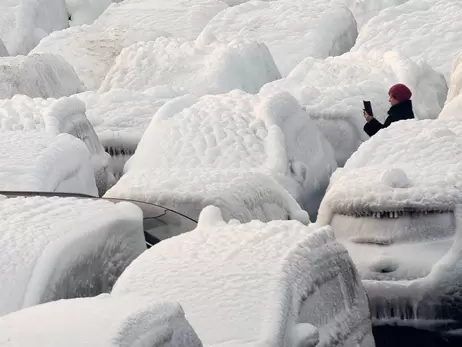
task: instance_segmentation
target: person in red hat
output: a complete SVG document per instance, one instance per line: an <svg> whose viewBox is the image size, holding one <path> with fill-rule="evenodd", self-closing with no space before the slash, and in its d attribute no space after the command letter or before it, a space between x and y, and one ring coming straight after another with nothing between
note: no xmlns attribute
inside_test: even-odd
<svg viewBox="0 0 462 347"><path fill-rule="evenodd" d="M388 112L388 116L383 124L370 115L364 110L364 116L367 122L364 127L364 131L370 136L374 135L381 129L388 127L391 123L402 120L413 119L414 117L412 102L410 99L412 95L412 93L408 87L403 84L396 84L389 89L389 101L391 106Z"/></svg>

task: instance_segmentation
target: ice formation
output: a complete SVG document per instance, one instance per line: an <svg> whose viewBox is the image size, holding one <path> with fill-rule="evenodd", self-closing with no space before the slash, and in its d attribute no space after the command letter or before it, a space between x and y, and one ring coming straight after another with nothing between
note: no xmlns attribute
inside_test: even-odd
<svg viewBox="0 0 462 347"><path fill-rule="evenodd" d="M453 61L453 65L450 77L449 89L448 94L445 105L438 118L445 121L458 120L462 120L462 57L462 52L457 54Z"/></svg>
<svg viewBox="0 0 462 347"><path fill-rule="evenodd" d="M226 171L232 170L237 178L243 174L253 172L270 177L278 182L314 217L322 195L328 183L329 176L336 167L333 150L310 118L300 107L296 100L288 93L279 93L265 98L236 90L226 94L198 97L190 95L179 97L168 102L157 111L143 136L133 157L126 163L125 170L127 174L109 194L134 194L138 180L150 177L149 184L151 189L144 189L139 193L148 195L161 189L163 201L171 199L170 203L182 205L187 209L191 207L186 193L180 201L174 191L184 189L201 200L208 199L207 193L198 195L199 191L188 183L193 179L207 192L210 176L224 184L230 175ZM257 186L269 189L275 183L263 182ZM153 202L161 196L146 196ZM167 186L173 195L168 197ZM226 175L225 182L219 175ZM225 184L226 190L233 187ZM254 201L258 195L249 200ZM212 190L218 187L212 185Z"/></svg>
<svg viewBox="0 0 462 347"><path fill-rule="evenodd" d="M271 52L281 73L285 76L300 62L308 56L322 59L332 55L339 55L348 51L354 44L357 34L356 22L350 11L340 3L321 0L297 0L293 1L283 0L281 1L253 1L229 8L216 15L205 27L198 40L204 43L218 40L227 42L236 39L251 39L266 44Z"/></svg>
<svg viewBox="0 0 462 347"><path fill-rule="evenodd" d="M134 296L112 297L106 293L94 298L82 298L57 301L19 311L0 318L0 339L3 347L12 347L37 345L51 347L80 347L85 346L116 347L139 346L139 342L152 347L201 347L202 343L186 319L183 311L179 304L171 302L153 301L146 301Z"/></svg>
<svg viewBox="0 0 462 347"><path fill-rule="evenodd" d="M205 345L214 346L262 345L275 346L313 346L317 345L328 346L337 345L374 346L366 295L352 262L346 251L334 238L329 227L318 229L313 226L306 226L296 221L274 221L266 224L258 221L242 224L236 221L225 222L218 208L210 205L201 213L198 226L195 230L164 241L142 254L127 268L115 284L112 294L115 298L134 293L146 299L162 298L179 302L185 310L188 320Z"/></svg>
<svg viewBox="0 0 462 347"><path fill-rule="evenodd" d="M10 56L9 55L9 54L1 38L0 39L0 57Z"/></svg>
<svg viewBox="0 0 462 347"><path fill-rule="evenodd" d="M32 99L24 95L17 95L10 99L0 100L0 130L25 131L40 131L49 133L55 135L62 133L67 133L76 137L83 141L87 147L91 155L92 164L99 193L103 194L111 183L113 183L113 176L108 168L110 156L104 150L93 128L89 122L85 114L85 106L83 102L75 97L65 97L58 99L42 99L38 98Z"/></svg>
<svg viewBox="0 0 462 347"><path fill-rule="evenodd" d="M395 83L405 83L413 91L414 110L417 118L421 119L437 117L443 106L447 90L447 85L443 76L435 71L425 62L416 63L396 52L389 52L383 53L372 50L366 54L361 52L347 53L341 56L324 59L307 58L297 65L287 77L273 82L262 87L261 94L265 95L280 91L288 91L297 98L317 124L319 128L334 148L338 164L342 166L350 156L364 140L369 138L363 130L365 121L362 112L363 100L371 100L374 112L374 116L381 121L385 120L390 106L388 102L388 90Z"/></svg>
<svg viewBox="0 0 462 347"><path fill-rule="evenodd" d="M175 88L184 90L184 92L198 95L226 93L234 89L239 89L251 93L257 93L264 84L280 78L281 76L267 47L263 44L245 40L226 43L215 42L208 44L204 44L172 38L162 37L152 42L140 42L122 50L115 63L108 73L99 91L103 92L115 88L125 88L138 91L142 91L158 85L169 85Z"/></svg>
<svg viewBox="0 0 462 347"><path fill-rule="evenodd" d="M2 131L0 135L0 190L9 191L69 192L86 194L94 196L98 194L95 181L93 169L89 152L83 142L68 134L62 134L54 135L32 131Z"/></svg>
<svg viewBox="0 0 462 347"><path fill-rule="evenodd" d="M69 16L69 22L71 26L76 26L86 24L90 24L94 22L106 9L112 2L111 0L65 0L66 6Z"/></svg>
<svg viewBox="0 0 462 347"><path fill-rule="evenodd" d="M64 298L91 296L110 291L115 281L129 263L146 249L142 224L142 212L138 207L129 203L114 204L108 201L88 199L49 197L33 197L23 198L19 197L0 200L0 284L0 316L24 308L46 302Z"/></svg>
<svg viewBox="0 0 462 347"><path fill-rule="evenodd" d="M85 91L82 83L72 67L62 57L49 54L35 54L27 56L0 57L0 99L10 98L17 94L23 94L33 98L35 97L48 98L58 98L64 96L68 96Z"/></svg>

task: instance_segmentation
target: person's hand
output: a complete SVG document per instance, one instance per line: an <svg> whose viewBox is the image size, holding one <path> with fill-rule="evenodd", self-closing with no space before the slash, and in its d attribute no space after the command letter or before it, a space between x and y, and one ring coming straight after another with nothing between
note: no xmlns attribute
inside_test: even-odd
<svg viewBox="0 0 462 347"><path fill-rule="evenodd" d="M372 120L373 118L374 117L370 115L364 110L363 109L363 114L366 121L368 122Z"/></svg>

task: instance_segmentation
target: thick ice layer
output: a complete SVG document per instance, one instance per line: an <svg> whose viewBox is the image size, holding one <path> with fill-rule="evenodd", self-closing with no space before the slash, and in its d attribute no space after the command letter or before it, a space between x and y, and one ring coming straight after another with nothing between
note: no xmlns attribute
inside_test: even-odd
<svg viewBox="0 0 462 347"><path fill-rule="evenodd" d="M424 62L416 63L396 52L388 52L383 54L373 50L365 54L361 52L347 53L341 56L324 59L307 58L295 67L287 77L273 82L262 87L261 94L266 95L279 91L287 91L296 97L308 112L335 150L336 158L339 165L343 165L352 153L356 151L361 142L369 138L363 130L364 123L363 110L363 100L371 100L375 117L383 122L387 116L387 112L390 106L388 102L388 90L395 83L404 83L412 90L415 114L420 119L437 117L443 105L447 91L447 87L444 77L435 71Z"/></svg>
<svg viewBox="0 0 462 347"><path fill-rule="evenodd" d="M445 121L460 120L462 119L462 63L462 52L455 56L453 61L453 65L450 77L448 96L445 105L438 118Z"/></svg>
<svg viewBox="0 0 462 347"><path fill-rule="evenodd" d="M151 42L140 42L122 50L114 65L109 71L99 91L103 92L115 88L125 88L140 91L159 85L169 85L183 90L187 93L198 95L226 93L234 89L239 89L251 93L257 93L264 84L280 78L281 76L268 49L265 45L250 41L235 41L228 43L218 43L204 44L163 37Z"/></svg>
<svg viewBox="0 0 462 347"><path fill-rule="evenodd" d="M354 44L357 34L356 22L350 11L339 3L322 0L295 0L283 0L279 1L251 1L222 11L211 20L204 29L198 40L205 43L217 40L224 42L236 39L251 39L266 44L270 50L279 69L283 75L287 75L295 66L305 58L309 56L321 59L331 55L339 55L348 51Z"/></svg>
<svg viewBox="0 0 462 347"><path fill-rule="evenodd" d="M95 132L85 115L85 106L83 102L75 97L65 97L58 99L42 99L38 98L32 99L23 95L17 95L10 99L0 100L0 130L23 131L37 131L46 132L55 135L62 133L67 133L81 139L87 147L90 153L97 186L100 194L103 194L111 182L112 175L108 168L109 156L101 145Z"/></svg>
<svg viewBox="0 0 462 347"><path fill-rule="evenodd" d="M13 347L37 345L51 347L67 346L72 347L92 346L105 347L118 347L135 346L141 342L152 347L199 347L203 345L189 324L180 305L172 302L146 301L134 296L112 297L108 295L101 295L94 298L83 298L57 301L26 309L0 318L0 339L3 347Z"/></svg>
<svg viewBox="0 0 462 347"><path fill-rule="evenodd" d="M462 21L459 20L462 15L462 3L458 0L410 0L400 6L391 7L381 12L363 27L352 50L366 52L377 49L385 51L392 50L397 50L416 61L423 58L436 70L444 74L447 80L449 80L452 59L462 45L462 37L456 33L462 31Z"/></svg>
<svg viewBox="0 0 462 347"><path fill-rule="evenodd" d="M38 304L63 298L91 296L110 291L115 281L128 264L145 249L141 209L129 203L115 204L101 200L62 198L29 197L5 199L0 200L0 282L0 315Z"/></svg>
<svg viewBox="0 0 462 347"><path fill-rule="evenodd" d="M252 170L272 177L288 190L301 205L314 215L322 195L328 183L329 176L336 166L332 149L314 123L292 96L287 93L276 94L269 97L248 94L236 90L227 94L198 97L190 95L177 98L167 103L156 113L141 140L135 154L126 165L126 171L146 171L171 169L186 172L193 169L228 170L232 169L244 172Z"/></svg>
<svg viewBox="0 0 462 347"><path fill-rule="evenodd" d="M80 79L82 80L88 89L93 90L98 89L110 68L114 63L116 58L120 53L123 48L140 41L150 41L167 34L156 29L140 28L130 25L130 16L121 22L115 22L111 25L104 25L96 23L89 25L78 26L57 32L55 32L42 40L32 53L51 53L62 56L72 65Z"/></svg>
<svg viewBox="0 0 462 347"><path fill-rule="evenodd" d="M23 94L30 97L53 98L58 98L64 96L68 96L85 91L84 87L74 70L62 57L50 54L35 54L30 56L0 57L0 99L5 99L10 98L17 94Z"/></svg>
<svg viewBox="0 0 462 347"><path fill-rule="evenodd" d="M111 0L65 0L67 9L69 16L69 22L71 26L76 26L86 24L90 24L94 22L107 8L112 2Z"/></svg>
<svg viewBox="0 0 462 347"><path fill-rule="evenodd" d="M10 55L24 55L34 48L41 39L56 30L60 30L68 27L68 18L64 0L2 0L0 3L0 37L3 41Z"/></svg>
<svg viewBox="0 0 462 347"><path fill-rule="evenodd" d="M218 13L228 7L225 2L218 0L172 0L168 1L160 0L132 0L128 1L123 1L118 4L113 4L98 18L97 23L107 26L111 26L115 25L131 27L134 32L139 31L145 32L162 30L171 34L175 37L191 40L195 40L206 24Z"/></svg>
<svg viewBox="0 0 462 347"><path fill-rule="evenodd" d="M219 346L256 345L279 346L314 346L319 341L322 346L345 345L374 346L369 317L367 299L356 271L345 249L336 242L329 228L307 227L297 221L276 221L266 224L256 220L243 225L235 221L225 223L218 208L210 206L201 213L198 227L193 231L167 240L155 246L135 260L118 280L112 292L113 296L118 297L131 293L146 298L160 298L177 301L184 307L188 320L206 345Z"/></svg>
<svg viewBox="0 0 462 347"><path fill-rule="evenodd" d="M71 192L92 195L98 195L93 169L89 152L83 142L68 134L53 135L34 131L28 132L9 131L0 133L0 191L32 191L55 192Z"/></svg>

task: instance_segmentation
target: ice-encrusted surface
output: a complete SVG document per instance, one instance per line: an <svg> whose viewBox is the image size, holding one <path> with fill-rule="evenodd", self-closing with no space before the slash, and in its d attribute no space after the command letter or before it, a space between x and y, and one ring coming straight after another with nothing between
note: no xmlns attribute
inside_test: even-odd
<svg viewBox="0 0 462 347"><path fill-rule="evenodd" d="M69 24L72 26L76 26L86 24L90 24L94 22L107 8L112 2L111 0L65 0L67 11L69 15Z"/></svg>
<svg viewBox="0 0 462 347"><path fill-rule="evenodd" d="M462 118L462 58L462 51L455 56L453 61L453 65L450 77L449 89L448 94L445 105L438 118L445 121L458 120L460 121Z"/></svg>
<svg viewBox="0 0 462 347"><path fill-rule="evenodd" d="M386 9L368 22L362 29L352 50L367 52L374 49L387 50L397 50L415 60L424 59L436 70L444 74L448 81L451 68L452 58L462 45L462 37L456 33L462 31L462 23L459 19L462 15L462 2L455 0L410 0L402 5Z"/></svg>
<svg viewBox="0 0 462 347"><path fill-rule="evenodd" d="M198 39L203 42L218 41L229 41L235 39L251 39L266 44L271 52L282 75L286 75L301 61L308 56L319 58L325 58L331 55L339 55L345 53L352 47L357 36L356 22L350 11L340 3L321 0L312 0L308 1L300 0L291 1L287 0L279 1L253 1L229 8L216 15L206 26Z"/></svg>
<svg viewBox="0 0 462 347"><path fill-rule="evenodd" d="M0 57L9 56L9 54L1 38L0 39Z"/></svg>
<svg viewBox="0 0 462 347"><path fill-rule="evenodd" d="M0 99L10 98L17 94L23 94L30 97L53 98L72 95L86 90L72 67L62 57L49 54L35 54L27 56L0 57Z"/></svg>
<svg viewBox="0 0 462 347"><path fill-rule="evenodd" d="M0 315L38 304L63 298L90 296L109 291L117 278L129 263L145 249L141 210L137 206L127 203L114 204L107 201L71 198L45 197L30 197L4 199L0 200L0 286Z"/></svg>
<svg viewBox="0 0 462 347"><path fill-rule="evenodd" d="M36 346L58 347L62 346L75 347L89 346L108 347L122 347L138 345L140 340L152 347L202 347L201 342L189 324L180 305L172 302L152 301L148 302L137 297L131 296L115 297L105 294L94 298L85 298L62 300L26 309L0 318L0 340L3 347Z"/></svg>
<svg viewBox="0 0 462 347"><path fill-rule="evenodd" d="M83 142L68 134L60 134L56 135L31 131L1 131L0 136L0 190L9 191L22 191L69 192L86 194L95 196L98 192L96 187L93 169L89 152Z"/></svg>
<svg viewBox="0 0 462 347"><path fill-rule="evenodd" d="M185 310L187 318L205 345L221 346L244 345L293 346L319 339L321 346L345 345L374 346L369 317L367 300L359 278L346 250L336 242L329 228L308 227L296 221L275 221L266 224L258 221L242 224L235 221L225 223L218 208L210 206L201 213L198 226L195 230L167 240L153 247L134 261L118 280L112 292L113 296L136 294L147 299L160 297L179 302Z"/></svg>
<svg viewBox="0 0 462 347"><path fill-rule="evenodd" d="M349 157L368 136L363 130L365 121L362 112L363 100L371 100L375 118L383 122L386 118L389 107L388 100L388 90L394 83L405 83L412 91L416 117L420 119L431 118L436 118L443 107L447 90L447 85L443 76L435 71L425 62L416 63L400 54L392 51L384 53L372 50L366 53L358 52L345 54L341 56L324 59L307 58L297 65L287 77L273 82L262 87L261 94L265 95L280 91L287 91L294 95L309 113L334 148L339 165L343 165Z"/></svg>
<svg viewBox="0 0 462 347"><path fill-rule="evenodd" d="M208 44L204 44L172 38L162 37L152 42L140 42L122 50L114 65L109 71L99 91L103 92L115 88L125 88L140 91L159 85L170 85L175 88L181 88L187 93L198 95L225 93L234 89L239 89L251 93L257 93L264 84L280 78L281 76L267 47L263 44L246 40L223 43L216 42Z"/></svg>
<svg viewBox="0 0 462 347"><path fill-rule="evenodd" d="M60 30L68 27L69 23L64 1L62 0L2 0L0 3L0 37L3 41L10 55L24 55L34 48L41 39L56 30Z"/></svg>

